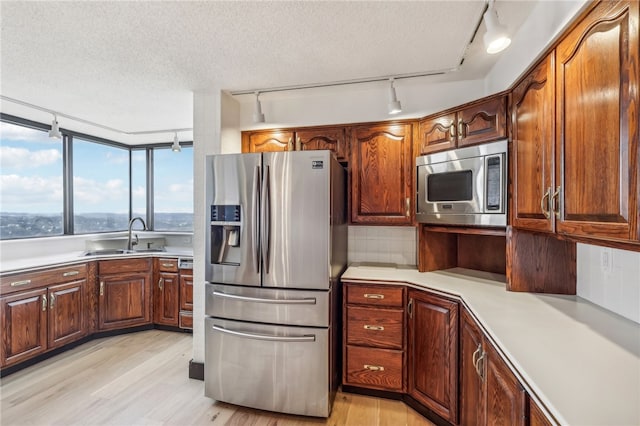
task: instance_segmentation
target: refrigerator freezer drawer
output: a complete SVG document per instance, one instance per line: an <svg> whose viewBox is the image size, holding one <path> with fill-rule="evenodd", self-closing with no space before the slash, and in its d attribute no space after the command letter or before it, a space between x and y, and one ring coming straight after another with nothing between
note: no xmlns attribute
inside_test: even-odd
<svg viewBox="0 0 640 426"><path fill-rule="evenodd" d="M320 417L328 417L331 410L331 395L329 381L328 328L289 327L231 321L205 317L205 395L216 400L238 405L277 412Z"/></svg>
<svg viewBox="0 0 640 426"><path fill-rule="evenodd" d="M208 316L220 318L276 324L321 327L328 327L330 323L330 291L285 290L234 286L206 283L205 311Z"/></svg>

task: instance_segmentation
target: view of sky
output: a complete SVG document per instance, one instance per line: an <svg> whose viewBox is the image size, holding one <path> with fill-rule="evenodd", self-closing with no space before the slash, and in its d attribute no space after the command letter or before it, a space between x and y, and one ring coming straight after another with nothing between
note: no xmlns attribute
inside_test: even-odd
<svg viewBox="0 0 640 426"><path fill-rule="evenodd" d="M62 162L62 142L58 139L50 139L46 132L30 129L0 121L0 213L58 213L62 211L63 199ZM74 141L74 208L76 214L105 212L116 213L128 213L129 170L128 165L129 154L128 150L76 139ZM184 148L180 154L167 149L155 149L155 212L193 212L192 186L193 182L192 148ZM146 159L144 151L133 151L133 204L135 213L144 213L146 209L145 197L146 191Z"/></svg>

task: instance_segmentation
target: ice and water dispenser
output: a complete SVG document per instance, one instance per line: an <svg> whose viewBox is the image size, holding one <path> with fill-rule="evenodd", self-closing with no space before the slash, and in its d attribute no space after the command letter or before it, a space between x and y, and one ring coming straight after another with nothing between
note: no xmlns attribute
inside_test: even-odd
<svg viewBox="0 0 640 426"><path fill-rule="evenodd" d="M210 250L211 256L210 263L215 264L240 265L241 255L240 239L241 235L241 212L240 205L211 205L211 246Z"/></svg>

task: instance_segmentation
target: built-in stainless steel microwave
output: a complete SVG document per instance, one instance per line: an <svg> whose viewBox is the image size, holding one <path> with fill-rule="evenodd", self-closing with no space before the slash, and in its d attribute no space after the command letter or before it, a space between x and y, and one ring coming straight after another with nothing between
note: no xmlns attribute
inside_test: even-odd
<svg viewBox="0 0 640 426"><path fill-rule="evenodd" d="M478 226L492 226L499 227L506 226L507 218L506 210L507 186L507 156L508 144L507 139L490 143L421 156L416 159L417 175L417 187L416 217L418 222L436 224L448 224Z"/></svg>

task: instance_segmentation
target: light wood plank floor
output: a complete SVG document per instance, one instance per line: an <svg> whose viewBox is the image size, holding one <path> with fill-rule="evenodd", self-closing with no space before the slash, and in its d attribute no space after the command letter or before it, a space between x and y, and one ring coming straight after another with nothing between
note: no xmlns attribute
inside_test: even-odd
<svg viewBox="0 0 640 426"><path fill-rule="evenodd" d="M0 422L1 426L22 425L240 425L261 425L278 426L301 425L361 425L365 426L404 425L433 425L401 402L338 392L330 419L320 419L278 414L239 407L214 401L204 396L204 382L188 378L188 364L192 354L191 335L157 330L134 333L95 340L6 377L0 381Z"/></svg>

